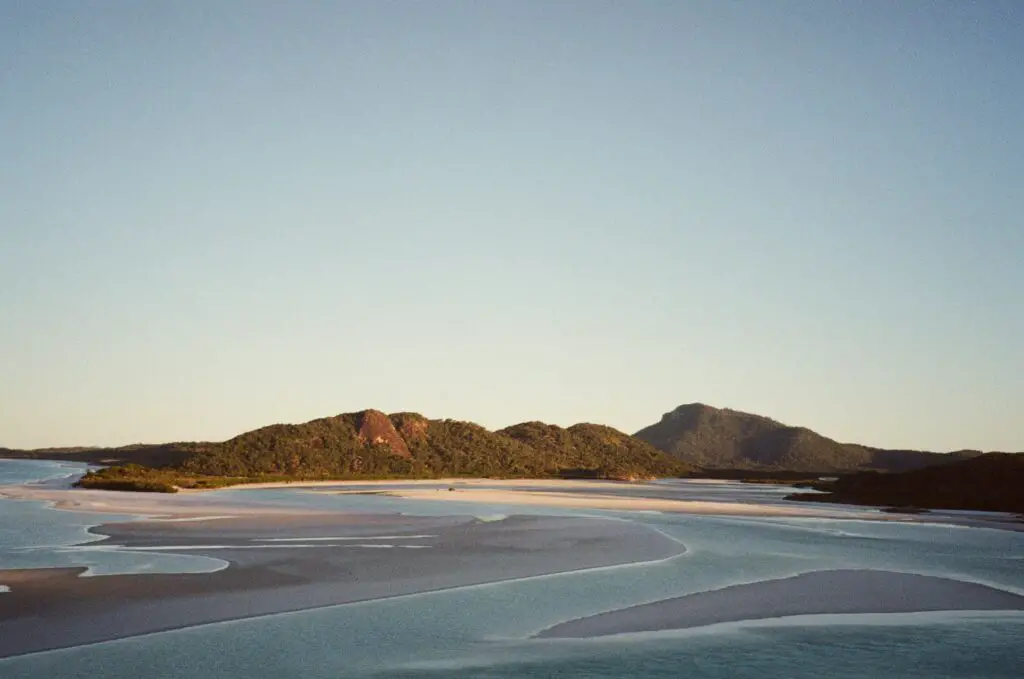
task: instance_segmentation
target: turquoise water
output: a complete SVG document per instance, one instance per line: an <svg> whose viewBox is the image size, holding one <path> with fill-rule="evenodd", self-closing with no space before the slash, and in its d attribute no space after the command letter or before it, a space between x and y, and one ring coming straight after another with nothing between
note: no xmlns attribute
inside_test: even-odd
<svg viewBox="0 0 1024 679"><path fill-rule="evenodd" d="M447 504L368 496L340 496L291 490L218 492L219 497L256 504L268 502L362 511L491 516L516 513L581 514L644 523L686 544L687 554L662 561L517 580L210 625L0 661L0 677L12 679L35 677L125 679L139 677L253 679L299 677L788 677L983 677L1020 679L1024 674L1024 614L970 613L816 616L727 624L692 630L585 640L533 640L532 635L557 622L617 608L734 584L829 568L873 568L952 577L1024 593L1024 534L983 528L850 519L734 518ZM38 503L0 502L6 539L29 541L7 523L11 503L24 505L18 520L37 546L48 529L66 539L68 527L97 517L47 509ZM697 488L692 492L775 503L780 497L778 489Z"/></svg>
<svg viewBox="0 0 1024 679"><path fill-rule="evenodd" d="M86 567L88 575L102 575L169 572L208 572L225 568L228 564L222 560L193 555L143 552L107 547L100 543L104 538L88 531L100 523L132 520L137 517L115 514L98 514L51 509L46 502L0 498L0 569L55 567ZM27 460L0 460L0 486L42 481L55 482L77 478L87 469L85 464Z"/></svg>

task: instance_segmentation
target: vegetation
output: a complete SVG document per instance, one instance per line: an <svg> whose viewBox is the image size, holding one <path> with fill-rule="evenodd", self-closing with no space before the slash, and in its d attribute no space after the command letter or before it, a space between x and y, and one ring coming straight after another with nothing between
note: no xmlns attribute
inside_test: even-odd
<svg viewBox="0 0 1024 679"><path fill-rule="evenodd" d="M85 475L80 484L85 487L171 492L180 488L208 488L252 482L277 481L460 477L573 477L627 479L690 475L765 483L788 483L803 487L823 487L818 478L868 470L898 472L968 460L983 454L976 450L946 454L903 450L887 450L837 442L803 428L790 427L765 417L697 404L680 406L634 436L597 424L579 424L566 428L535 422L522 423L494 432L470 422L446 419L432 420L416 413L385 414L374 409L319 419L302 424L276 424L249 432L220 443L193 442L101 448L74 448L19 451L0 448L0 457L74 460L103 465L108 468ZM863 476L861 481L842 481L843 497L864 497L868 487L890 482ZM844 485L864 482L863 488ZM880 500L879 504L908 504Z"/></svg>
<svg viewBox="0 0 1024 679"><path fill-rule="evenodd" d="M132 463L150 467L171 466L182 463L192 452L210 444L200 443L168 443L164 444L135 444L113 448L88 447L50 448L23 450L0 448L0 458L53 460L73 462L81 462L99 465L128 464Z"/></svg>
<svg viewBox="0 0 1024 679"><path fill-rule="evenodd" d="M95 471L90 471L74 485L86 488L96 489L145 492L176 493L179 489L175 483L176 479L172 475L166 478L138 465L129 465L122 467L113 467Z"/></svg>
<svg viewBox="0 0 1024 679"><path fill-rule="evenodd" d="M701 404L682 405L663 416L660 422L640 430L635 436L689 464L700 467L736 470L741 469L774 471L783 470L821 475L862 470L903 471L965 459L979 455L981 451L963 451L947 454L919 451L878 449L855 444L840 443L805 428L788 426L764 417L726 409L719 409Z"/></svg>
<svg viewBox="0 0 1024 679"><path fill-rule="evenodd" d="M525 423L495 433L473 423L453 420L430 420L416 413L385 414L371 410L315 420L299 425L271 425L220 443L174 444L164 447L175 463L156 466L129 463L90 472L79 481L81 487L175 493L178 489L218 487L243 483L278 481L461 477L550 477L583 476L592 478L633 479L684 475L690 469L646 443L612 428L583 423L566 429L537 422Z"/></svg>
<svg viewBox="0 0 1024 679"><path fill-rule="evenodd" d="M527 422L503 429L499 433L516 440L539 453L532 456L534 472L543 475L570 475L631 480L645 478L686 475L691 471L689 467L663 453L647 443L606 426L591 424L576 424L567 429L538 422Z"/></svg>
<svg viewBox="0 0 1024 679"><path fill-rule="evenodd" d="M887 474L875 472L863 472L842 477L830 482L820 482L812 487L826 493L800 493L787 496L791 500L817 502L831 502L892 507L905 512L923 508L1013 512L1024 512L1024 454L989 453L974 458L907 472Z"/></svg>

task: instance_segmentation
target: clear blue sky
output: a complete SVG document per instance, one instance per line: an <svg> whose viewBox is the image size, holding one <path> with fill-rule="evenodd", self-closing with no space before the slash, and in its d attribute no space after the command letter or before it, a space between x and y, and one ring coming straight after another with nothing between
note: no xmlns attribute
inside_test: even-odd
<svg viewBox="0 0 1024 679"><path fill-rule="evenodd" d="M225 438L251 428L372 407L477 421L492 428L534 418L561 424L592 420L633 432L680 403L697 401L756 412L846 441L931 449L1024 449L1024 2L720 2L312 2L181 0L163 2L6 0L0 4L0 446L31 446Z"/></svg>

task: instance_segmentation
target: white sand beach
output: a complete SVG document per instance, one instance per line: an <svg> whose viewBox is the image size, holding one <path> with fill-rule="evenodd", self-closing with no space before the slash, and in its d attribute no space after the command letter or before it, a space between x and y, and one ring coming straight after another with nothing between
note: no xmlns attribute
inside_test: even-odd
<svg viewBox="0 0 1024 679"><path fill-rule="evenodd" d="M171 518L211 518L225 516L270 515L306 515L324 512L290 507L245 505L240 503L212 502L194 495L151 493L49 487L42 485L3 486L0 495L12 499L50 502L54 508L79 512Z"/></svg>
<svg viewBox="0 0 1024 679"><path fill-rule="evenodd" d="M711 515L808 517L881 518L877 513L863 512L863 516L846 512L841 513L822 508L797 506L789 507L758 505L742 503L682 500L618 496L589 493L570 493L550 491L535 491L519 490L509 484L510 488L497 490L481 488L425 489L382 490L382 494L408 499L505 505L544 506L564 508L599 509L622 511L656 511ZM588 483L583 482L567 481L563 484ZM534 485L531 481L523 485Z"/></svg>
<svg viewBox="0 0 1024 679"><path fill-rule="evenodd" d="M444 479L440 480L356 481L310 481L283 483L261 483L232 486L229 490L302 489L340 495L373 492L397 498L446 502L625 511L655 511L709 515L843 518L892 519L874 512L852 512L807 505L781 506L734 502L723 502L615 495L615 491L624 487L642 487L643 484L610 481L543 479ZM72 488L68 485L29 484L4 487L0 494L10 498L51 502L55 508L84 512L137 515L172 518L196 518L214 516L279 515L305 515L324 511L282 506L219 502L211 494L220 489L182 491L176 494L142 493Z"/></svg>
<svg viewBox="0 0 1024 679"><path fill-rule="evenodd" d="M233 490L297 488L317 488L342 486L351 487L425 486L441 485L459 487L474 487L483 486L494 487L523 488L527 487L568 488L612 489L618 487L638 485L631 482L603 480L555 479L500 479L478 478L442 478L436 479L353 480L274 482L243 484L229 487ZM209 492L214 489L187 489L180 492L195 493Z"/></svg>

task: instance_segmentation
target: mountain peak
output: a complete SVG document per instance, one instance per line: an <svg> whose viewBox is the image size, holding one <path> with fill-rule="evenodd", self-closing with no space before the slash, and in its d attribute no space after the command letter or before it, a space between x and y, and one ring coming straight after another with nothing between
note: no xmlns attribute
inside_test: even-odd
<svg viewBox="0 0 1024 679"><path fill-rule="evenodd" d="M721 408L698 402L694 402L680 405L671 411L663 415L662 420L678 420L688 418L711 417L735 417L771 423L781 426L785 426L771 418L728 408Z"/></svg>
<svg viewBox="0 0 1024 679"><path fill-rule="evenodd" d="M716 411L720 409L700 402L693 402L691 403L681 404L665 415L667 417L677 414L681 414L693 412L699 412Z"/></svg>
<svg viewBox="0 0 1024 679"><path fill-rule="evenodd" d="M720 409L714 407L703 403L695 402L680 405L662 416L662 423L668 422L685 421L695 421L701 418L710 416L720 411Z"/></svg>

